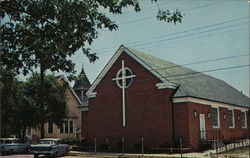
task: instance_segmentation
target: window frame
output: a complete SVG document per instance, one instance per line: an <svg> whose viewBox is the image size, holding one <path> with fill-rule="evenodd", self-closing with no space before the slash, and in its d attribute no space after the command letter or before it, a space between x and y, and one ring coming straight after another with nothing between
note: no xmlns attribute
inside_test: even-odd
<svg viewBox="0 0 250 158"><path fill-rule="evenodd" d="M60 134L70 134L74 133L74 120L70 119L69 120L65 120L60 127ZM71 126L71 121L72 123L72 129Z"/></svg>
<svg viewBox="0 0 250 158"><path fill-rule="evenodd" d="M212 121L212 128L220 128L220 116L219 107L211 107L211 111L210 114L211 116L210 117ZM214 126L213 123L213 118L212 109L217 109L217 126Z"/></svg>
<svg viewBox="0 0 250 158"><path fill-rule="evenodd" d="M229 115L229 111L232 111L232 125L231 127L230 122L228 122L229 125L227 126L231 129L234 129L235 127L235 116L234 109L228 109L228 117ZM229 121L231 120L227 120ZM230 117L229 116L229 118L230 118Z"/></svg>
<svg viewBox="0 0 250 158"><path fill-rule="evenodd" d="M244 122L243 122L243 118L242 118L242 128L245 129L247 128L247 111L241 111L241 113L243 113L244 116ZM243 123L245 123L243 124Z"/></svg>
<svg viewBox="0 0 250 158"><path fill-rule="evenodd" d="M73 120L69 120L69 133L74 133L74 124ZM72 125L72 126L71 127L71 125Z"/></svg>

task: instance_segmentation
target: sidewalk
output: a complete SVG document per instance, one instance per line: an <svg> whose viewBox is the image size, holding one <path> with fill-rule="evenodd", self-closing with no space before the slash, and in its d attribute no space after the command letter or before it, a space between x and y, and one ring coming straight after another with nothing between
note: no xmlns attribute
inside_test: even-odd
<svg viewBox="0 0 250 158"><path fill-rule="evenodd" d="M135 158L140 157L159 158L176 157L181 157L181 154L168 154L164 153L160 154L142 154L124 153L111 153L97 152L96 154L93 152L86 152L72 151L70 155L73 155L79 157L89 157L106 158L114 158L118 157L123 158ZM187 153L183 154L183 158L185 157L200 158L208 158L209 152L207 153L200 153L196 152L198 153Z"/></svg>
<svg viewBox="0 0 250 158"><path fill-rule="evenodd" d="M101 152L97 152L96 154L93 152L85 152L75 151L71 151L69 158L76 157L82 157L86 158L90 157L101 158L137 158L141 157L150 158L160 158L181 157L181 154L171 154L167 153L153 154L143 154L143 155L138 153L134 154L135 153L115 153ZM212 150L207 150L203 152L184 153L182 155L183 158L210 158L211 155L215 155L216 154L216 150L214 149L210 149ZM249 138L247 141L247 139L242 142L239 142L226 145L218 149L217 152L218 154L227 150L237 149L238 148L246 146L249 146L250 142ZM220 157L224 157L226 156L220 155L218 156ZM249 158L249 156L244 156L247 158Z"/></svg>

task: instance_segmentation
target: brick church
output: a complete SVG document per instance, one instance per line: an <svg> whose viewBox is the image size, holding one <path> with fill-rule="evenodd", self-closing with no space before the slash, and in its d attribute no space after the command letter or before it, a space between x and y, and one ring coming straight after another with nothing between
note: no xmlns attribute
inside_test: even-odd
<svg viewBox="0 0 250 158"><path fill-rule="evenodd" d="M163 144L173 146L182 138L184 147L189 148L191 152L199 149L202 142L213 138L224 140L229 140L233 138L244 138L248 137L249 118L249 98L222 80L207 75L146 54L131 48L126 47L122 45L116 52L101 72L87 92L89 99L88 106L82 107L82 135L89 143L94 144L95 138L97 145L104 144L108 142L114 149L118 148L120 141L124 142L125 149L131 149L143 139L145 148L156 148Z"/></svg>

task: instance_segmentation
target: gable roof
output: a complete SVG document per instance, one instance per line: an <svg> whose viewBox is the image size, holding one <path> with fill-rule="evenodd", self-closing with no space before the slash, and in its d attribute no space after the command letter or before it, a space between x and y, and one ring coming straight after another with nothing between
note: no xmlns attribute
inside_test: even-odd
<svg viewBox="0 0 250 158"><path fill-rule="evenodd" d="M224 81L205 74L190 69L158 58L144 53L140 51L121 45L120 47L111 59L104 68L92 85L87 93L87 95L91 96L95 96L97 93L93 92L95 88L116 60L122 53L126 53L134 59L145 68L153 74L162 81L162 82L177 88L177 90L173 97L175 98L184 97L192 97L224 103L245 107L249 107L249 98L228 84Z"/></svg>
<svg viewBox="0 0 250 158"><path fill-rule="evenodd" d="M76 94L70 85L68 81L65 77L64 75L59 75L61 76L57 76L55 77L59 80L58 81L62 80L60 79L64 80L65 83L68 83L68 87L71 92L80 105L82 105L82 102L81 101Z"/></svg>
<svg viewBox="0 0 250 158"><path fill-rule="evenodd" d="M205 74L200 72L195 71L173 63L160 59L131 48L125 47L149 65L153 70L161 74L167 80L171 82L180 85L173 98L182 97L193 97L225 103L242 106L245 107L249 107L249 98L228 84L224 81Z"/></svg>

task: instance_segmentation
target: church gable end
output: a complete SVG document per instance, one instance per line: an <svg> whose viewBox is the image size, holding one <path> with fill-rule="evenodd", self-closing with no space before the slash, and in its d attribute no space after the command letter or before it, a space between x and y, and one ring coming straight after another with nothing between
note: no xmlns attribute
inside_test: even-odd
<svg viewBox="0 0 250 158"><path fill-rule="evenodd" d="M160 142L172 142L171 99L174 90L169 88L165 89L158 89L156 86L157 83L161 83L163 82L127 53L123 51L113 63L94 89L92 89L96 94L95 98L90 98L89 103L88 120L89 118L89 141L94 140L94 137L98 137L98 141L105 144L105 140L108 139L110 143L116 147L116 146L123 136L127 144L125 144L131 147L140 141L141 136L147 139L150 146L158 146ZM155 133L156 128L160 132ZM124 90L123 87L123 82L124 84Z"/></svg>

